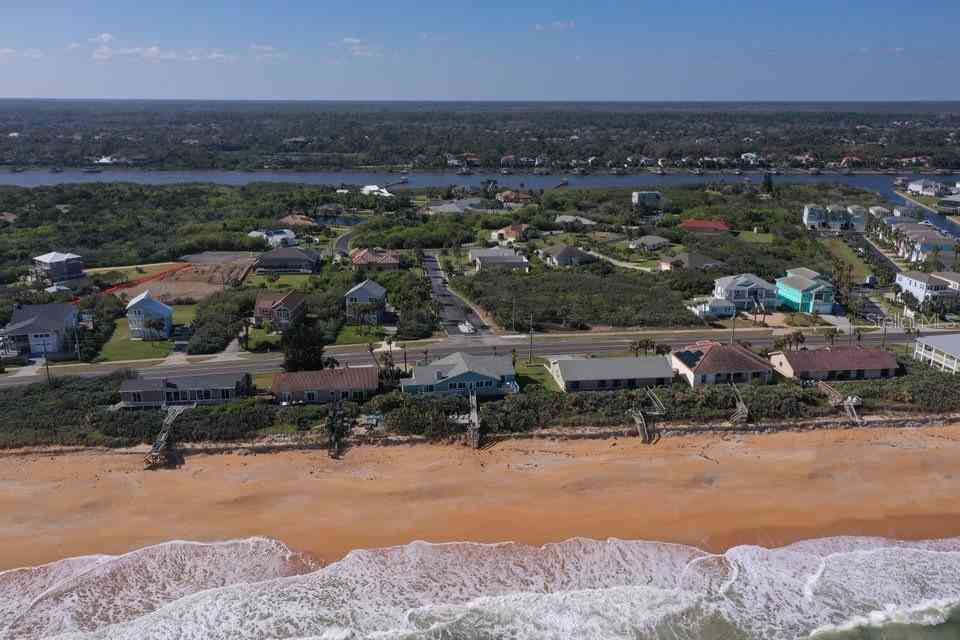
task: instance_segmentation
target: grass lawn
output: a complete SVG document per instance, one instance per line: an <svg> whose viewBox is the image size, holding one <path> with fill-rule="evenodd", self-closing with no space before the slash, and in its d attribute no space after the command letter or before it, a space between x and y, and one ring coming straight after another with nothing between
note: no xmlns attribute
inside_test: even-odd
<svg viewBox="0 0 960 640"><path fill-rule="evenodd" d="M757 233L750 231L744 231L739 234L739 239L747 242L765 244L771 244L774 239L774 235L771 233Z"/></svg>
<svg viewBox="0 0 960 640"><path fill-rule="evenodd" d="M249 351L265 351L274 350L280 346L281 334L268 334L264 328L260 327L251 327L249 335Z"/></svg>
<svg viewBox="0 0 960 640"><path fill-rule="evenodd" d="M809 314L801 313L790 313L785 315L785 325L792 327L828 327L833 325L817 317Z"/></svg>
<svg viewBox="0 0 960 640"><path fill-rule="evenodd" d="M839 238L828 238L821 241L833 256L842 261L853 266L853 277L858 282L863 282L867 275L871 273L871 268L856 254L857 253Z"/></svg>
<svg viewBox="0 0 960 640"><path fill-rule="evenodd" d="M141 360L164 358L169 354L172 348L172 342L167 340L155 341L130 340L128 324L126 318L121 318L116 321L114 333L111 338L103 347L100 354L100 358L105 361Z"/></svg>
<svg viewBox="0 0 960 640"><path fill-rule="evenodd" d="M174 305L173 324L188 324L194 320L196 315L196 305Z"/></svg>
<svg viewBox="0 0 960 640"><path fill-rule="evenodd" d="M516 367L517 380L523 392L527 386L534 384L538 384L547 390L557 392L561 391L560 390L554 378L548 371L543 358L535 358L532 364L525 359L518 357Z"/></svg>
<svg viewBox="0 0 960 640"><path fill-rule="evenodd" d="M254 374L254 383L257 388L261 390L269 390L272 385L275 373L270 373L265 372L261 373Z"/></svg>
<svg viewBox="0 0 960 640"><path fill-rule="evenodd" d="M360 325L344 324L337 336L334 345L346 345L367 344L371 342L379 342L383 340L384 333L381 327L363 327L362 333Z"/></svg>
<svg viewBox="0 0 960 640"><path fill-rule="evenodd" d="M310 274L280 274L275 282L268 275L262 274L253 274L246 279L244 284L255 288L265 287L269 289L281 290L295 288L302 288L309 282Z"/></svg>

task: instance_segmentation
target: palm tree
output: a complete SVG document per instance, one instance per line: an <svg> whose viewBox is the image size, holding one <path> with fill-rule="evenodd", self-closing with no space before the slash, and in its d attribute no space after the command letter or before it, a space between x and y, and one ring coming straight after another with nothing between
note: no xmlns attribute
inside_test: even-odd
<svg viewBox="0 0 960 640"><path fill-rule="evenodd" d="M805 342L805 336L801 330L796 330L791 334L792 338L794 345L795 343L796 350L799 350L801 346L803 346Z"/></svg>
<svg viewBox="0 0 960 640"><path fill-rule="evenodd" d="M823 330L823 335L827 343L832 347L839 332L837 328L831 327Z"/></svg>
<svg viewBox="0 0 960 640"><path fill-rule="evenodd" d="M403 360L404 370L407 371L407 347L405 343L400 343L399 346L403 356Z"/></svg>

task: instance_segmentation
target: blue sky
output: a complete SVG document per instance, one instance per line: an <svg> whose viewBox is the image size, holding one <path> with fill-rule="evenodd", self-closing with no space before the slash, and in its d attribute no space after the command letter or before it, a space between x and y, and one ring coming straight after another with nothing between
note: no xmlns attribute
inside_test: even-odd
<svg viewBox="0 0 960 640"><path fill-rule="evenodd" d="M928 0L917 3L847 0L786 2L751 0L540 2L514 3L496 0L482 3L426 0L407 2L332 2L300 0L166 1L92 0L85 2L3 0L0 16L0 97L458 100L960 100L960 39L953 34L960 23L960 1Z"/></svg>

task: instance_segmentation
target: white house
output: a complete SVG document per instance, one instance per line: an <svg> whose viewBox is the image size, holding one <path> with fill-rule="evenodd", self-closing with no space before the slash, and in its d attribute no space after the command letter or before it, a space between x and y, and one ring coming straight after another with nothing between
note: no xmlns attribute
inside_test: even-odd
<svg viewBox="0 0 960 640"><path fill-rule="evenodd" d="M131 339L155 340L169 338L172 328L173 308L152 297L148 289L135 297L127 304L126 313L129 329L129 335ZM150 326L154 323L158 326Z"/></svg>
<svg viewBox="0 0 960 640"><path fill-rule="evenodd" d="M723 299L733 304L738 310L751 310L757 305L762 305L768 310L776 309L779 305L776 286L750 273L722 277L715 280L713 297Z"/></svg>
<svg viewBox="0 0 960 640"><path fill-rule="evenodd" d="M909 293L915 297L921 304L931 299L942 296L955 295L948 282L931 274L915 271L897 272L895 283L901 288L902 292Z"/></svg>
<svg viewBox="0 0 960 640"><path fill-rule="evenodd" d="M942 183L926 179L921 179L909 183L907 187L908 193L916 195L935 197L939 197L947 193L947 187Z"/></svg>
<svg viewBox="0 0 960 640"><path fill-rule="evenodd" d="M891 216L892 214L891 210L885 207L879 206L874 206L869 208L869 213L873 216L877 218L883 219Z"/></svg>
<svg viewBox="0 0 960 640"><path fill-rule="evenodd" d="M734 316L737 311L737 307L731 302L722 298L706 296L702 296L688 300L685 304L686 308L699 318L704 319L728 318Z"/></svg>
<svg viewBox="0 0 960 640"><path fill-rule="evenodd" d="M248 236L254 238L262 238L273 248L297 245L296 233L289 229L277 229L275 230L260 230L248 232Z"/></svg>
<svg viewBox="0 0 960 640"><path fill-rule="evenodd" d="M392 198L393 194L388 191L388 190L377 185L367 185L361 188L361 195L373 195L379 197L388 198Z"/></svg>
<svg viewBox="0 0 960 640"><path fill-rule="evenodd" d="M633 206L659 207L663 197L661 192L657 191L636 191L632 193L632 202Z"/></svg>

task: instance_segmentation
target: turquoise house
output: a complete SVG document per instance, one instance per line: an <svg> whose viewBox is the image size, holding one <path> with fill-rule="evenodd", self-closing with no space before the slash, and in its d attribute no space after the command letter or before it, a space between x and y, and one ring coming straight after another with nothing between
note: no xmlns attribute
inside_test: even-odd
<svg viewBox="0 0 960 640"><path fill-rule="evenodd" d="M817 272L806 268L787 269L786 276L776 280L776 292L781 308L790 311L814 314L832 314L835 301L835 291L833 285L823 276Z"/></svg>
<svg viewBox="0 0 960 640"><path fill-rule="evenodd" d="M415 366L412 378L400 379L402 392L413 394L429 394L437 396L469 395L475 393L478 397L501 396L519 391L511 355L497 356L480 356L457 352L429 364Z"/></svg>

